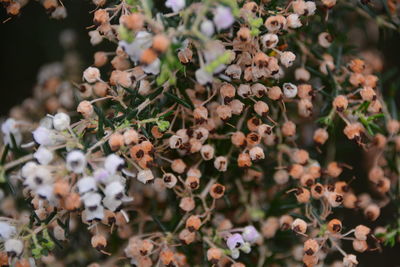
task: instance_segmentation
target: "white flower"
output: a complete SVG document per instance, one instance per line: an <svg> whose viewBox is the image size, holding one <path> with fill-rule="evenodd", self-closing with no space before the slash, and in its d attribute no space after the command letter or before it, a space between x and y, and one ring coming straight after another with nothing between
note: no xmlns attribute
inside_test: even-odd
<svg viewBox="0 0 400 267"><path fill-rule="evenodd" d="M165 2L165 6L172 9L174 13L175 12L178 12L185 7L185 0L168 0Z"/></svg>
<svg viewBox="0 0 400 267"><path fill-rule="evenodd" d="M230 27L234 22L234 18L233 16L230 8L223 6L218 6L215 11L213 20L218 30L226 29Z"/></svg>
<svg viewBox="0 0 400 267"><path fill-rule="evenodd" d="M30 188L31 189L35 189L42 185L49 184L53 183L53 178L50 171L45 167L43 166L37 166L32 174L28 176L24 182L24 185Z"/></svg>
<svg viewBox="0 0 400 267"><path fill-rule="evenodd" d="M232 250L242 247L245 242L243 239L242 235L238 233L234 233L236 234L233 234L228 238L226 242L229 249Z"/></svg>
<svg viewBox="0 0 400 267"><path fill-rule="evenodd" d="M15 134L19 132L19 130L17 126L17 121L11 118L9 118L2 124L1 128L3 133L6 134L12 133Z"/></svg>
<svg viewBox="0 0 400 267"><path fill-rule="evenodd" d="M299 15L297 14L290 14L287 18L287 22L286 26L290 28L294 28L292 29L298 28L302 26L302 24L299 18Z"/></svg>
<svg viewBox="0 0 400 267"><path fill-rule="evenodd" d="M15 256L20 256L22 253L24 246L22 241L17 239L8 239L4 244L4 248L7 253L7 254Z"/></svg>
<svg viewBox="0 0 400 267"><path fill-rule="evenodd" d="M91 191L95 191L97 188L96 180L92 177L90 176L86 176L88 177L81 178L77 183L79 193L82 195L86 193Z"/></svg>
<svg viewBox="0 0 400 267"><path fill-rule="evenodd" d="M200 27L200 31L205 35L209 37L211 37L214 33L214 27L213 23L209 20L205 20L201 23Z"/></svg>
<svg viewBox="0 0 400 267"><path fill-rule="evenodd" d="M70 117L65 113L60 112L55 115L53 119L53 125L56 130L61 131L62 131L68 128L70 124Z"/></svg>
<svg viewBox="0 0 400 267"><path fill-rule="evenodd" d="M21 174L22 178L26 178L34 174L38 165L34 162L32 161L25 163L21 170Z"/></svg>
<svg viewBox="0 0 400 267"><path fill-rule="evenodd" d="M86 167L86 160L85 156L82 151L76 150L69 152L66 159L66 166L68 170L73 172L76 173L83 173Z"/></svg>
<svg viewBox="0 0 400 267"><path fill-rule="evenodd" d="M36 130L32 132L34 140L39 144L42 145L48 146L54 144L54 135L52 131L52 130L42 126L39 126Z"/></svg>
<svg viewBox="0 0 400 267"><path fill-rule="evenodd" d="M16 230L15 226L13 226L5 222L0 221L0 238L4 240L6 240L10 238L12 236L16 234Z"/></svg>
<svg viewBox="0 0 400 267"><path fill-rule="evenodd" d="M17 146L18 145L21 143L22 139L22 135L18 127L17 126L17 121L11 118L9 118L2 124L1 129L4 135L3 140L4 144L7 144L12 147L13 145L12 139L11 138L11 134L13 135Z"/></svg>
<svg viewBox="0 0 400 267"><path fill-rule="evenodd" d="M116 199L121 200L123 197L124 191L124 187L120 182L116 181L107 185L104 191L104 194L108 197L112 197Z"/></svg>
<svg viewBox="0 0 400 267"><path fill-rule="evenodd" d="M33 154L34 158L42 165L46 165L50 163L53 159L53 153L49 150L43 146L40 146L37 151Z"/></svg>
<svg viewBox="0 0 400 267"><path fill-rule="evenodd" d="M106 196L103 200L102 202L104 206L108 209L112 211L114 211L119 208L122 204L123 202L120 200L116 199L113 197Z"/></svg>
<svg viewBox="0 0 400 267"><path fill-rule="evenodd" d="M283 86L283 91L284 95L288 98L292 98L296 97L298 90L297 86L291 83L284 83Z"/></svg>
<svg viewBox="0 0 400 267"><path fill-rule="evenodd" d="M87 221L98 220L102 220L104 217L104 207L100 205L95 208L91 209L85 209L86 219Z"/></svg>
<svg viewBox="0 0 400 267"><path fill-rule="evenodd" d="M207 84L208 83L212 83L213 79L213 75L210 73L206 71L202 68L200 69L199 69L195 72L195 76L197 81L198 82L203 85Z"/></svg>
<svg viewBox="0 0 400 267"><path fill-rule="evenodd" d="M296 55L293 53L289 51L287 51L282 53L281 52L280 59L281 63L286 67L290 67L293 63L296 58Z"/></svg>
<svg viewBox="0 0 400 267"><path fill-rule="evenodd" d="M89 83L94 83L100 79L100 72L98 68L93 67L89 67L84 71L83 75L83 79Z"/></svg>
<svg viewBox="0 0 400 267"><path fill-rule="evenodd" d="M151 64L144 66L142 66L143 71L148 74L152 74L155 75L159 74L160 70L161 62L159 58L156 58Z"/></svg>
<svg viewBox="0 0 400 267"><path fill-rule="evenodd" d="M83 196L83 201L85 208L89 209L90 210L94 210L100 205L101 201L102 198L100 194L98 193L89 192Z"/></svg>
<svg viewBox="0 0 400 267"><path fill-rule="evenodd" d="M225 172L227 169L228 162L226 157L222 156L218 156L214 161L214 166L217 170L221 172Z"/></svg>
<svg viewBox="0 0 400 267"><path fill-rule="evenodd" d="M137 174L137 179L141 182L145 184L150 181L154 179L154 176L152 172L150 171L152 170L147 169L145 170L143 170L139 171L138 176Z"/></svg>
<svg viewBox="0 0 400 267"><path fill-rule="evenodd" d="M106 159L104 163L104 166L107 171L111 174L113 175L114 174L123 166L125 162L124 161L122 158L114 154L110 154Z"/></svg>
<svg viewBox="0 0 400 267"><path fill-rule="evenodd" d="M53 186L49 184L45 184L40 186L36 189L36 193L40 198L45 199L50 201L53 197Z"/></svg>

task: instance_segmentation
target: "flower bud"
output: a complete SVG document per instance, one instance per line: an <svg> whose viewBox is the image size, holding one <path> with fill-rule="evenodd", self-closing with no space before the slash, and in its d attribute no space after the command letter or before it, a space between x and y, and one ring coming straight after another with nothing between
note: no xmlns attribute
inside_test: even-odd
<svg viewBox="0 0 400 267"><path fill-rule="evenodd" d="M86 82L90 83L94 83L100 79L100 72L98 68L92 67L90 67L86 69L83 74L83 78Z"/></svg>
<svg viewBox="0 0 400 267"><path fill-rule="evenodd" d="M306 255L311 256L316 254L319 250L319 246L318 242L314 239L308 239L308 240L304 242L304 246L303 250Z"/></svg>
<svg viewBox="0 0 400 267"><path fill-rule="evenodd" d="M185 197L181 199L179 206L181 209L187 212L192 211L195 207L195 203L193 198L189 197Z"/></svg>
<svg viewBox="0 0 400 267"><path fill-rule="evenodd" d="M88 101L85 100L80 102L77 108L77 112L81 113L83 117L87 118L91 117L94 111L92 104Z"/></svg>

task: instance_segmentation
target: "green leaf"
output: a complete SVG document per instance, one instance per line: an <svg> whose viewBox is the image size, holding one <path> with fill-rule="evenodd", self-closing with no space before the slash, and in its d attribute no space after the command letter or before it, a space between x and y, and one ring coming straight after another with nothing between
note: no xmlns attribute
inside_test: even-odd
<svg viewBox="0 0 400 267"><path fill-rule="evenodd" d="M175 95L171 93L167 92L165 92L164 95L165 95L169 98L177 102L185 107L190 109L192 108L190 104L185 101L186 100L181 99Z"/></svg>
<svg viewBox="0 0 400 267"><path fill-rule="evenodd" d="M94 110L99 117L100 118L103 120L104 124L111 128L113 130L115 130L115 128L113 124L110 120L106 118L101 108L99 108L95 105L94 106L93 104Z"/></svg>

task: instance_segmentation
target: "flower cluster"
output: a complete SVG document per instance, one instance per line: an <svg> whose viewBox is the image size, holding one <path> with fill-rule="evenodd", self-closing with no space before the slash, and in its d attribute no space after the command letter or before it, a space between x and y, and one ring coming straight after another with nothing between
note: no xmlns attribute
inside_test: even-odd
<svg viewBox="0 0 400 267"><path fill-rule="evenodd" d="M396 119L397 109L388 107L378 73L383 70L381 58L373 53L355 56L343 40L334 38L336 0L252 1L217 0L191 1L180 0L150 1L123 0L112 3L94 0L93 24L88 34L93 46L109 41L114 47L114 51L96 51L92 65L85 68L80 82L63 81L62 71L52 66L40 72L37 96L31 101L44 109L28 114L26 105L15 109L1 127L4 147L1 162L1 181L9 186L11 194L2 193L4 215L0 221L0 237L3 250L0 254L0 265L35 266L35 261L50 264L63 263L63 258L57 251L79 235L96 250L79 243L87 254L78 264L92 266L116 266L121 262L138 266L265 266L269 263L286 266L302 263L308 266L356 266L360 260L358 253L381 250L381 244L400 234L400 225L373 228L371 222L377 221L383 209L398 198L398 177L400 170L400 122ZM371 162L359 173L341 152L352 149ZM365 217L365 224L352 226L340 207ZM20 2L2 0L11 15L19 14L12 7ZM58 13L58 2L42 1L46 8ZM295 237L287 244L278 244L285 234ZM368 181L370 188L360 190L354 185ZM345 251L343 244L352 242L352 251ZM63 44L73 43L70 36L64 36ZM24 207L16 207L19 199Z"/></svg>

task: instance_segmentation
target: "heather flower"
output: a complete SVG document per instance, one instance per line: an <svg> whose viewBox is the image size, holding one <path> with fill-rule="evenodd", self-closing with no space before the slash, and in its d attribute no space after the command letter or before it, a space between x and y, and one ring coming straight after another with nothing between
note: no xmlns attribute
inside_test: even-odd
<svg viewBox="0 0 400 267"><path fill-rule="evenodd" d="M89 67L84 71L83 76L84 80L88 82L89 83L94 83L100 79L100 73L99 69L98 69L94 67Z"/></svg>
<svg viewBox="0 0 400 267"><path fill-rule="evenodd" d="M232 235L227 239L227 245L230 250L234 250L240 248L244 245L245 242L241 234L237 233L236 233Z"/></svg>
<svg viewBox="0 0 400 267"><path fill-rule="evenodd" d="M211 37L214 33L214 26L212 22L213 21L207 20L203 20L203 21L200 26L200 29L202 33L208 37Z"/></svg>
<svg viewBox="0 0 400 267"><path fill-rule="evenodd" d="M137 179L141 182L145 184L154 179L153 172L152 174L151 170L143 170L139 171L137 175Z"/></svg>
<svg viewBox="0 0 400 267"><path fill-rule="evenodd" d="M66 129L70 126L70 117L65 113L59 112L61 113L57 113L53 118L53 125L56 130L61 131L62 131Z"/></svg>
<svg viewBox="0 0 400 267"><path fill-rule="evenodd" d="M45 165L49 164L53 159L53 153L49 150L43 146L40 146L37 151L36 151L33 156L40 164Z"/></svg>
<svg viewBox="0 0 400 267"><path fill-rule="evenodd" d="M290 67L293 63L296 58L295 54L289 51L287 52L283 52L280 57L280 60L282 64L286 67Z"/></svg>
<svg viewBox="0 0 400 267"><path fill-rule="evenodd" d="M3 139L4 144L7 144L12 147L14 146L11 135L13 136L16 144L17 145L21 144L22 136L20 131L17 126L18 122L13 119L9 118L2 124L1 129L3 133L4 136Z"/></svg>
<svg viewBox="0 0 400 267"><path fill-rule="evenodd" d="M54 144L55 142L55 136L51 129L41 126L39 126L36 130L32 132L34 140L39 144L45 146L49 146Z"/></svg>
<svg viewBox="0 0 400 267"><path fill-rule="evenodd" d="M302 26L302 24L301 22L298 14L291 14L285 19L287 19L287 23L286 26L290 28L294 29L298 28Z"/></svg>
<svg viewBox="0 0 400 267"><path fill-rule="evenodd" d="M125 41L121 41L119 42L119 46L129 55L131 60L137 64L139 62L141 55L145 49L150 48L152 44L152 35L149 33L145 31L138 31L136 35L134 40L131 44Z"/></svg>
<svg viewBox="0 0 400 267"><path fill-rule="evenodd" d="M9 239L16 234L16 227L6 222L0 221L0 238L4 240L8 240Z"/></svg>
<svg viewBox="0 0 400 267"><path fill-rule="evenodd" d="M178 12L185 7L185 0L168 0L165 2L165 6L172 9L174 13L175 12Z"/></svg>
<svg viewBox="0 0 400 267"><path fill-rule="evenodd" d="M296 97L298 90L297 86L291 83L284 83L283 86L283 92L286 98L292 98Z"/></svg>
<svg viewBox="0 0 400 267"><path fill-rule="evenodd" d="M88 192L95 191L97 190L97 186L96 181L93 177L89 176L82 178L77 183L79 193L82 195L83 195Z"/></svg>
<svg viewBox="0 0 400 267"><path fill-rule="evenodd" d="M66 166L68 170L73 172L76 173L83 173L86 167L86 160L85 156L82 152L78 150L74 150L74 151L69 152L66 159Z"/></svg>
<svg viewBox="0 0 400 267"><path fill-rule="evenodd" d="M223 6L218 6L215 11L213 20L216 27L218 31L229 28L234 22L234 18L232 12L230 8Z"/></svg>
<svg viewBox="0 0 400 267"><path fill-rule="evenodd" d="M256 230L254 226L250 225L251 226L246 226L243 231L242 235L243 239L247 242L253 243L257 241L260 237L260 235L258 231Z"/></svg>
<svg viewBox="0 0 400 267"><path fill-rule="evenodd" d="M116 173L125 163L123 159L120 157L114 154L111 154L107 156L104 163L104 167L108 172L108 173L112 175Z"/></svg>
<svg viewBox="0 0 400 267"><path fill-rule="evenodd" d="M21 240L15 239L8 239L4 244L4 248L7 253L12 256L16 256L18 257L22 254L24 247L23 243Z"/></svg>

